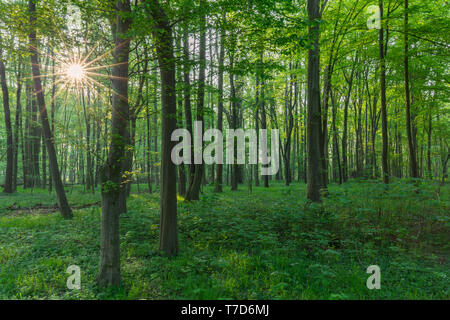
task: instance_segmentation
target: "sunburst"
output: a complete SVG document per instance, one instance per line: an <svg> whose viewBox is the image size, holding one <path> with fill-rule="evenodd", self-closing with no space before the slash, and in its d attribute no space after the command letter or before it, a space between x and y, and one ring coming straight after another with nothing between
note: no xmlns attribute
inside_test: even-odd
<svg viewBox="0 0 450 320"><path fill-rule="evenodd" d="M86 75L85 76L85 71L83 65L76 63L75 63L68 65L66 68L66 75L70 81L74 82L78 82L83 81Z"/></svg>

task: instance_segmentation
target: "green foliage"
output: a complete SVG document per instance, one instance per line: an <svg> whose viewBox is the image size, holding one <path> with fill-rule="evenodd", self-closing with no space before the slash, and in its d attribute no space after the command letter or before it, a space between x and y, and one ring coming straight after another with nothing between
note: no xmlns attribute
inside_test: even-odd
<svg viewBox="0 0 450 320"><path fill-rule="evenodd" d="M120 183L117 183L109 180L102 183L102 192L106 193L107 194L116 194L119 192L120 188Z"/></svg>
<svg viewBox="0 0 450 320"><path fill-rule="evenodd" d="M23 208L55 203L54 196L47 193L21 193L11 197L0 196L0 298L27 299L39 298L60 299L445 299L449 297L448 283L449 223L450 188L442 188L440 201L436 200L434 185L423 182L413 184L403 181L394 182L387 188L376 181L349 182L341 186L330 186L329 195L322 205L306 203L304 184L293 184L289 188L275 183L268 189L255 187L251 196L245 191L214 194L208 186L202 200L196 203L179 203L180 254L173 258L162 257L157 250L159 231L159 196L133 193L128 203L128 213L121 216L121 259L123 287L98 292L94 279L97 273L100 249L100 209L97 205L77 210L73 220L65 221L57 213L6 209L14 204ZM380 266L382 275L381 290L368 290L366 268L373 263ZM66 289L67 267L74 264L81 267L81 291ZM98 195L85 194L77 187L69 196L70 203L88 204L98 200Z"/></svg>

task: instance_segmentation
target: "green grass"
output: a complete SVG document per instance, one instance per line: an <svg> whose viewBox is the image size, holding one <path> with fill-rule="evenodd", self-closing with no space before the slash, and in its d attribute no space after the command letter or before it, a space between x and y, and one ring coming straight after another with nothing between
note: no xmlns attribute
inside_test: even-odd
<svg viewBox="0 0 450 320"><path fill-rule="evenodd" d="M330 185L328 196L322 205L309 205L305 199L305 184L293 184L288 188L280 183L271 183L269 190L257 186L250 195L246 187L240 185L240 191L232 192L227 187L223 194L215 194L209 186L205 187L201 201L194 203L179 202L179 256L168 258L158 254L159 212L159 198L157 194L133 193L128 202L128 213L121 216L121 266L123 285L119 288L99 291L95 282L99 262L100 240L100 207L96 205L74 211L74 220L65 220L50 210L37 209L36 205L47 206L56 204L55 196L44 191L22 191L12 196L0 195L0 299L449 299L449 221L450 191L448 186L442 189L441 198L437 199L434 185L423 182L417 187L404 181L393 182L387 189L383 184L372 181L353 181L342 186ZM99 201L99 194L84 194L81 187L75 187L69 198L71 205L81 206ZM66 268L71 265L81 266L81 291L66 289ZM366 285L368 265L379 265L381 269L381 290L368 290Z"/></svg>

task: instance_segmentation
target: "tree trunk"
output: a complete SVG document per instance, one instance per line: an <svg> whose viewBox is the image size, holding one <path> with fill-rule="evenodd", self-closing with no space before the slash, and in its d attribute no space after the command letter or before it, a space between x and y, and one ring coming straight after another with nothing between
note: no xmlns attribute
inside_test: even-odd
<svg viewBox="0 0 450 320"><path fill-rule="evenodd" d="M14 157L13 136L11 120L10 108L9 101L9 92L7 87L5 66L2 60L2 50L1 37L0 40L0 80L2 89L3 101L3 107L4 111L6 132L7 137L6 168L6 172L3 193L14 193L13 180L13 171Z"/></svg>
<svg viewBox="0 0 450 320"><path fill-rule="evenodd" d="M316 20L320 19L319 4L319 0L308 0L307 6L308 18L311 23L308 28L308 31L312 46L308 51L308 96L307 137L308 162L307 185L307 198L314 202L321 202L321 190L322 182L321 175L320 148L321 126L320 93L319 82L320 84L319 64L320 60L319 51L319 26Z"/></svg>
<svg viewBox="0 0 450 320"><path fill-rule="evenodd" d="M197 106L197 121L202 122L202 130L200 130L195 134L203 136L203 118L204 108L205 86L206 52L206 17L204 12L200 18L200 47L199 58L200 62L199 71L198 87ZM201 188L204 171L204 167L203 162L199 164L194 164L194 175L193 179L190 184L185 199L188 201L199 200L200 186ZM194 150L194 154L196 153L203 154L203 146L199 146L201 150ZM205 7L205 2L201 0L201 7Z"/></svg>
<svg viewBox="0 0 450 320"><path fill-rule="evenodd" d="M102 197L101 248L100 266L97 280L99 287L119 285L121 280L120 267L119 217L126 207L125 185L123 179L125 149L129 141L129 113L128 90L128 76L130 39L126 36L131 24L131 18L124 18L124 15L129 15L131 11L129 0L120 0L116 2L116 14L115 21L112 26L115 43L114 60L114 66L112 70L112 110L111 141L107 161L101 169Z"/></svg>
<svg viewBox="0 0 450 320"><path fill-rule="evenodd" d="M61 180L54 143L54 139L49 124L43 89L42 87L40 75L40 68L38 58L35 23L36 23L36 6L33 0L29 0L30 25L33 27L30 32L29 36L32 70L36 95L40 110L40 114L45 140L45 144L47 149L53 182L57 195L58 203L61 214L64 218L70 218L73 216L72 211L68 203L63 185Z"/></svg>
<svg viewBox="0 0 450 320"><path fill-rule="evenodd" d="M23 141L22 124L22 115L21 94L22 90L21 69L21 63L20 61L18 67L17 80L16 103L16 114L15 118L14 139L14 152L13 175L13 190L15 191L17 190L18 172L18 166L19 162L18 159L19 141ZM22 155L23 153L23 147L22 149Z"/></svg>
<svg viewBox="0 0 450 320"><path fill-rule="evenodd" d="M161 77L162 121L161 173L162 173L161 197L160 210L161 210L160 229L160 244L159 249L166 254L170 256L175 255L178 251L177 216L176 173L176 168L171 159L171 152L175 144L171 139L171 134L176 128L176 99L175 76L175 59L173 49L172 30L167 16L157 0L146 0L147 8L154 22L153 32L159 64Z"/></svg>
<svg viewBox="0 0 450 320"><path fill-rule="evenodd" d="M382 27L379 32L379 48L380 70L380 81L381 103L381 109L382 131L382 175L383 183L388 184L389 182L388 152L388 138L387 117L386 94L386 69L385 60L384 37L384 28ZM379 0L380 12L380 17L383 21L383 0Z"/></svg>
<svg viewBox="0 0 450 320"><path fill-rule="evenodd" d="M260 74L261 78L260 99L260 109L259 111L261 115L261 127L262 131L267 129L267 124L265 102L265 82L266 84L264 77L265 77L264 72L264 67L263 62L264 54L262 51L260 54ZM264 186L265 188L269 188L269 178L268 174L263 176Z"/></svg>
<svg viewBox="0 0 450 320"><path fill-rule="evenodd" d="M410 175L414 178L418 178L418 173L416 153L412 135L411 120L411 105L410 96L409 73L409 60L408 51L409 47L408 38L408 0L405 0L404 5L405 9L404 24L404 68L405 90L406 114L406 126L408 142L409 159L410 167Z"/></svg>
<svg viewBox="0 0 450 320"><path fill-rule="evenodd" d="M433 179L432 165L431 155L431 151L432 131L432 119L431 110L430 113L428 117L428 127L427 134L428 138L427 145L427 165L428 177L431 179Z"/></svg>
<svg viewBox="0 0 450 320"><path fill-rule="evenodd" d="M225 37L225 32L222 27L220 35L220 45L218 73L218 112L217 125L217 129L222 132L223 128L223 110L224 106L223 102L224 96L223 90L224 70L224 59L225 43L224 45ZM215 188L214 192L223 192L223 164L217 164L216 179Z"/></svg>
<svg viewBox="0 0 450 320"><path fill-rule="evenodd" d="M237 123L237 112L236 91L234 71L232 69L229 76L230 80L230 89L231 111L231 129L236 130L238 126ZM233 151L233 159L234 157L233 163L231 166L231 190L235 192L238 188L238 166L236 162L237 161L236 156L236 143L234 140L232 145ZM234 67L234 49L232 55L230 59L230 68L233 69Z"/></svg>

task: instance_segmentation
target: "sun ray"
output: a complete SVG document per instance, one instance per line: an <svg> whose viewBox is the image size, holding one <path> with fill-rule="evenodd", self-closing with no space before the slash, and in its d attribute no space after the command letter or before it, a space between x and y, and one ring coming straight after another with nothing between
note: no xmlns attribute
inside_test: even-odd
<svg viewBox="0 0 450 320"><path fill-rule="evenodd" d="M114 47L104 53L98 57L86 64L85 67L87 67L99 60L103 58L108 54L126 44L129 40L125 40L117 46Z"/></svg>
<svg viewBox="0 0 450 320"><path fill-rule="evenodd" d="M129 79L125 77L121 77L104 74L91 72L86 72L86 74L91 75L107 78L112 79L123 80L125 81Z"/></svg>
<svg viewBox="0 0 450 320"><path fill-rule="evenodd" d="M56 99L59 95L60 94L65 90L67 90L67 87L65 86L67 82L66 80L65 82L56 92L52 97L49 104L51 105ZM56 86L57 82L56 81L54 85Z"/></svg>
<svg viewBox="0 0 450 320"><path fill-rule="evenodd" d="M114 46L113 48L105 52L99 56L89 62L84 66L87 67L88 67L94 63L102 59L112 52L113 50L114 52L115 48Z"/></svg>
<svg viewBox="0 0 450 320"><path fill-rule="evenodd" d="M53 57L50 55L46 53L41 50L36 46L34 46L30 45L29 48L30 48L37 51L40 54L38 55L44 56L56 62L63 63L65 62L61 59L55 56Z"/></svg>
<svg viewBox="0 0 450 320"><path fill-rule="evenodd" d="M86 62L92 54L98 47L100 43L101 42L97 42L89 52L84 59L80 61L81 66L86 64Z"/></svg>
<svg viewBox="0 0 450 320"><path fill-rule="evenodd" d="M125 100L127 100L126 98L119 94L114 90L112 88L108 87L92 78L87 78L91 81L97 85L105 89L106 90L111 90L111 92L112 92L120 97Z"/></svg>
<svg viewBox="0 0 450 320"><path fill-rule="evenodd" d="M88 78L88 80L94 82L92 83L96 84L104 89L108 91L112 91L115 95L116 94L114 90L111 89L113 88L109 88L98 82L91 78ZM113 106L112 105L111 101L99 93L98 96L99 94L100 99L102 99L106 105L111 106ZM119 95L120 96L123 98L124 98L123 96Z"/></svg>
<svg viewBox="0 0 450 320"><path fill-rule="evenodd" d="M63 72L59 72L61 73L54 73L41 75L37 76L24 77L21 79L26 80L30 80L38 78L43 78L57 76L66 74Z"/></svg>
<svg viewBox="0 0 450 320"><path fill-rule="evenodd" d="M61 31L56 23L55 19L53 15L51 15L52 21L56 28L58 35L64 46L66 51L69 52L71 51L69 50L67 45L63 37L62 36Z"/></svg>
<svg viewBox="0 0 450 320"><path fill-rule="evenodd" d="M121 65L129 63L127 62L122 62L120 63L112 64L100 66L88 68L83 69L86 71L91 71L98 70L110 67L118 66Z"/></svg>

